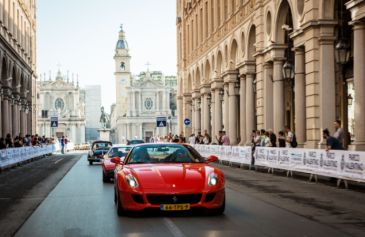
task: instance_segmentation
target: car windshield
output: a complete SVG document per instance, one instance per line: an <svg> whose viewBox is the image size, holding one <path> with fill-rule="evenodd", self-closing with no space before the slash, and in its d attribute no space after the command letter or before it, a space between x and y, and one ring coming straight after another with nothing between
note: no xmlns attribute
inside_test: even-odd
<svg viewBox="0 0 365 237"><path fill-rule="evenodd" d="M133 145L145 143L144 142L143 140L128 140L127 144L128 142L128 145Z"/></svg>
<svg viewBox="0 0 365 237"><path fill-rule="evenodd" d="M131 147L113 147L109 152L109 157L125 157L131 149Z"/></svg>
<svg viewBox="0 0 365 237"><path fill-rule="evenodd" d="M138 146L133 149L128 157L128 161L126 161L126 164L133 164L156 163L201 163L205 162L205 158L201 157L199 153L189 146L185 146L177 144L150 144L148 145Z"/></svg>
<svg viewBox="0 0 365 237"><path fill-rule="evenodd" d="M109 150L111 146L111 143L95 143L93 149L96 150Z"/></svg>

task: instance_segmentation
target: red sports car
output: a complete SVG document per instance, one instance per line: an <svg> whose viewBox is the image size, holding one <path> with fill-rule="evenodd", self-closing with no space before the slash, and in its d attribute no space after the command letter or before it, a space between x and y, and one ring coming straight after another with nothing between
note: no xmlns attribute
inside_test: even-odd
<svg viewBox="0 0 365 237"><path fill-rule="evenodd" d="M114 171L116 164L111 162L111 158L117 157L122 158L123 161L124 159L124 158L128 153L131 150L132 146L124 145L120 144L116 144L111 147L109 151L105 154L103 159L102 162L102 172L103 182L107 182L111 180L110 179L114 178Z"/></svg>
<svg viewBox="0 0 365 237"><path fill-rule="evenodd" d="M201 156L194 148L188 145L176 144L171 143L165 144L150 144L136 145L122 162L119 158L112 158L112 162L117 164L115 172L114 183L114 200L117 206L117 211L118 215L122 215L127 211L136 211L148 209L158 209L162 211L177 211L188 210L196 208L203 208L210 211L215 214L222 214L225 209L225 182L223 173L217 168L209 165L210 162L218 161L217 156L211 156L206 159Z"/></svg>

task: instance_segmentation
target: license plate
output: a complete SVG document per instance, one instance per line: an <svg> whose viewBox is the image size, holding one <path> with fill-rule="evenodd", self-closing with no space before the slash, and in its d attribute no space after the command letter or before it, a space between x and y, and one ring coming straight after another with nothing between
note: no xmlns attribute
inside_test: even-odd
<svg viewBox="0 0 365 237"><path fill-rule="evenodd" d="M160 204L160 209L163 211L179 211L190 210L190 204L162 204L161 206Z"/></svg>

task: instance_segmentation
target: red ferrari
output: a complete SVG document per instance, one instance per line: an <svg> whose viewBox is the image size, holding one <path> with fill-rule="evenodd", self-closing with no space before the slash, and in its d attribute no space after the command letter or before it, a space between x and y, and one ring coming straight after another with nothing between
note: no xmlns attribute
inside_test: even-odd
<svg viewBox="0 0 365 237"><path fill-rule="evenodd" d="M107 182L111 180L114 176L115 163L111 163L111 158L115 157L119 157L123 159L131 149L132 147L133 146L129 146L120 144L116 144L111 147L109 151L105 154L103 159L102 162L102 172L103 182Z"/></svg>
<svg viewBox="0 0 365 237"><path fill-rule="evenodd" d="M158 209L162 211L183 211L198 208L203 208L215 214L222 214L225 209L225 181L222 171L208 164L219 160L216 156L211 156L205 159L191 146L171 143L167 144L139 144L131 150L123 162L118 158L112 158L112 162L117 164L115 172L114 193L114 200L116 204L118 215L122 215L128 211L138 211L148 209Z"/></svg>

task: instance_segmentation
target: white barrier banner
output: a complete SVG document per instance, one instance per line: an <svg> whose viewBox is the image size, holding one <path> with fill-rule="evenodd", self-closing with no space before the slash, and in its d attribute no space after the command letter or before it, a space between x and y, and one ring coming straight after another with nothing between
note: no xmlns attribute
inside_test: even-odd
<svg viewBox="0 0 365 237"><path fill-rule="evenodd" d="M252 148L250 147L239 147L239 151L240 163L242 164L251 165L252 153Z"/></svg>
<svg viewBox="0 0 365 237"><path fill-rule="evenodd" d="M341 172L341 177L344 179L352 179L358 181L365 181L365 152L338 152L337 154L340 160L339 164Z"/></svg>
<svg viewBox="0 0 365 237"><path fill-rule="evenodd" d="M224 161L237 163L242 164L251 164L251 160L252 152L251 147L228 146L208 145L195 144L194 147L202 156L207 157L210 155L214 155L218 157L220 161L221 160Z"/></svg>
<svg viewBox="0 0 365 237"><path fill-rule="evenodd" d="M6 167L13 164L31 159L40 156L52 153L52 152L56 150L54 145L46 145L48 146L38 147L29 147L11 148L0 150L0 168Z"/></svg>

